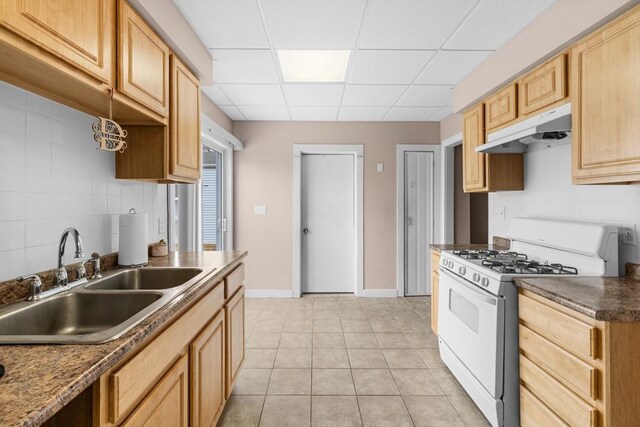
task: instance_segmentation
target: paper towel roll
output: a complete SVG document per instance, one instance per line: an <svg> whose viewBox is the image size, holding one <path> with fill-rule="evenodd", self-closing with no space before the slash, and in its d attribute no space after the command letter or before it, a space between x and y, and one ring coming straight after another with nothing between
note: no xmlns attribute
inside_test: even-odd
<svg viewBox="0 0 640 427"><path fill-rule="evenodd" d="M119 245L118 264L121 266L131 266L144 265L148 263L148 218L147 214L130 213L120 215L119 220Z"/></svg>

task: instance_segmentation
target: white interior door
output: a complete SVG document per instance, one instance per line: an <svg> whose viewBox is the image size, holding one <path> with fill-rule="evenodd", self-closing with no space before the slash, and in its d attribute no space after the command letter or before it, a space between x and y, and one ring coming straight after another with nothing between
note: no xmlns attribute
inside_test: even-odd
<svg viewBox="0 0 640 427"><path fill-rule="evenodd" d="M405 178L404 182L405 204L405 292L405 296L427 295L431 294L429 246L432 240L433 226L433 152L405 152L404 161Z"/></svg>
<svg viewBox="0 0 640 427"><path fill-rule="evenodd" d="M301 184L302 272L302 291L308 293L354 293L356 289L356 238L354 196L355 187L354 164L354 155L303 154L301 160Z"/></svg>

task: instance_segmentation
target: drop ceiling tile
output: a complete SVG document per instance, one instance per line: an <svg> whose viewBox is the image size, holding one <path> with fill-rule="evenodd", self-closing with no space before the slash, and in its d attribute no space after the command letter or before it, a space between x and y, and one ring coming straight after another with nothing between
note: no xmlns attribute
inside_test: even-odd
<svg viewBox="0 0 640 427"><path fill-rule="evenodd" d="M284 106L285 102L280 85L270 85L258 84L254 85L244 84L225 84L219 86L235 105L250 106Z"/></svg>
<svg viewBox="0 0 640 427"><path fill-rule="evenodd" d="M335 121L337 117L339 108L338 106L290 106L289 109L292 120L301 121Z"/></svg>
<svg viewBox="0 0 640 427"><path fill-rule="evenodd" d="M405 50L358 50L353 56L348 82L355 84L406 84L411 83L430 58L434 55L435 51Z"/></svg>
<svg viewBox="0 0 640 427"><path fill-rule="evenodd" d="M441 108L439 107L393 107L389 112L384 119L384 121L425 121L436 112Z"/></svg>
<svg viewBox="0 0 640 427"><path fill-rule="evenodd" d="M288 106L338 106L342 97L344 86L343 84L282 84L283 89Z"/></svg>
<svg viewBox="0 0 640 427"><path fill-rule="evenodd" d="M213 67L213 75L215 83L279 83L279 78L271 50L212 50L211 52L214 58Z"/></svg>
<svg viewBox="0 0 640 427"><path fill-rule="evenodd" d="M175 0L182 12L208 48L265 48L269 47L259 10L255 0L229 0L219 1L197 0Z"/></svg>
<svg viewBox="0 0 640 427"><path fill-rule="evenodd" d="M288 121L290 120L288 111L286 107L274 106L239 106L238 108L246 118L247 120Z"/></svg>
<svg viewBox="0 0 640 427"><path fill-rule="evenodd" d="M457 83L492 53L492 51L439 51L418 77L415 82L417 84L448 84L452 85Z"/></svg>
<svg viewBox="0 0 640 427"><path fill-rule="evenodd" d="M222 92L218 86L204 86L200 88L204 94L214 103L219 106L227 105L231 105L232 103L226 95Z"/></svg>
<svg viewBox="0 0 640 427"><path fill-rule="evenodd" d="M365 5L365 0L336 1L316 0L298 1L267 0L261 2L272 45L276 48L295 49L351 49L355 47L357 37Z"/></svg>
<svg viewBox="0 0 640 427"><path fill-rule="evenodd" d="M443 108L428 118L428 121L440 121L446 117L452 114L453 114L453 107L448 107L448 106Z"/></svg>
<svg viewBox="0 0 640 427"><path fill-rule="evenodd" d="M433 106L440 107L448 105L453 101L453 87L451 86L412 85L396 103L397 106L418 106L429 107Z"/></svg>
<svg viewBox="0 0 640 427"><path fill-rule="evenodd" d="M338 116L338 120L343 121L381 121L389 109L389 107L346 107L342 106Z"/></svg>
<svg viewBox="0 0 640 427"><path fill-rule="evenodd" d="M237 107L233 106L219 106L219 107L230 119L235 120L245 120L244 116L242 114Z"/></svg>
<svg viewBox="0 0 640 427"><path fill-rule="evenodd" d="M459 24L471 9L474 4L474 0L398 1L382 1L374 0L369 2L358 43L358 48L369 49L438 49Z"/></svg>
<svg viewBox="0 0 640 427"><path fill-rule="evenodd" d="M481 2L456 32L444 45L444 49L480 49L495 50L523 28L553 2L553 0L486 0Z"/></svg>
<svg viewBox="0 0 640 427"><path fill-rule="evenodd" d="M345 89L342 101L342 105L347 106L393 106L397 100L407 87L406 85L347 85Z"/></svg>

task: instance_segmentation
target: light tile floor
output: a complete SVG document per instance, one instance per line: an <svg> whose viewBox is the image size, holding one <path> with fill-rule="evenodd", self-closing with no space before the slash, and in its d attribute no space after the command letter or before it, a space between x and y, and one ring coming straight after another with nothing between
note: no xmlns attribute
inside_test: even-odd
<svg viewBox="0 0 640 427"><path fill-rule="evenodd" d="M356 426L479 426L489 426L487 422L457 381L440 361L436 336L430 331L430 298L362 298L322 295L291 299L246 299L247 354L245 363L219 425L238 427L274 426L283 427L325 426L329 427Z"/></svg>

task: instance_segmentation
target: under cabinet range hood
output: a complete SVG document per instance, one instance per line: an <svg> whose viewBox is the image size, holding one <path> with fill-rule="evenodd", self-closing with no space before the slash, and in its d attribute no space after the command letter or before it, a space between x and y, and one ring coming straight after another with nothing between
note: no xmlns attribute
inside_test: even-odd
<svg viewBox="0 0 640 427"><path fill-rule="evenodd" d="M481 145L475 149L477 152L499 154L522 153L526 151L526 145L536 142L554 142L566 138L571 131L571 102L558 107L494 132L488 134L487 143Z"/></svg>

